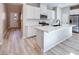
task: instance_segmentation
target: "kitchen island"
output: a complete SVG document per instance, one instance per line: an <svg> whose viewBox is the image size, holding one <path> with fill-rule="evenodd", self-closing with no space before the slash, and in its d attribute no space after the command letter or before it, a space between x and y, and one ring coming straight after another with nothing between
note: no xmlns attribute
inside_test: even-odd
<svg viewBox="0 0 79 59"><path fill-rule="evenodd" d="M45 52L52 48L58 44L71 37L72 35L72 29L73 25L64 25L62 26L55 26L57 27L51 26L39 26L35 27L37 32L36 31L37 35L36 39L37 38L36 40L38 44L41 48L43 52Z"/></svg>

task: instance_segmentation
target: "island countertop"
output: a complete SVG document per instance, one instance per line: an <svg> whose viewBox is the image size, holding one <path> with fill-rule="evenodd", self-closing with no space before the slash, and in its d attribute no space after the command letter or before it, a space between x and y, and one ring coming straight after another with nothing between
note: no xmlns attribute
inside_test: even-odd
<svg viewBox="0 0 79 59"><path fill-rule="evenodd" d="M70 27L74 27L76 25L72 25L66 24L67 25L57 26L36 26L35 28L42 31L46 32L57 31L63 29L61 28Z"/></svg>

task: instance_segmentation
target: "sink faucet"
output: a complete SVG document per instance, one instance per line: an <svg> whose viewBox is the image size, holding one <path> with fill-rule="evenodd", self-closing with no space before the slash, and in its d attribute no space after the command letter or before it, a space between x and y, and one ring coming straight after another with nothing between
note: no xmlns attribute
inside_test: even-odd
<svg viewBox="0 0 79 59"><path fill-rule="evenodd" d="M60 25L60 20L55 21L58 22L59 27Z"/></svg>

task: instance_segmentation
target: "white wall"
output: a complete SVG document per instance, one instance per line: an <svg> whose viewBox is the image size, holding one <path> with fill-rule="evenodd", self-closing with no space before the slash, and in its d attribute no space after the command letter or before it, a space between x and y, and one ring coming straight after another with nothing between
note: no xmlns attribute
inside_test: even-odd
<svg viewBox="0 0 79 59"><path fill-rule="evenodd" d="M61 17L62 17L61 21L63 22L60 23L64 24L68 24L69 23L69 19L70 9L69 7L64 7L66 8L62 8L62 13Z"/></svg>
<svg viewBox="0 0 79 59"><path fill-rule="evenodd" d="M3 23L5 19L5 16L4 5L0 3L0 43L2 43L3 39L3 29L4 31L3 25L4 27Z"/></svg>
<svg viewBox="0 0 79 59"><path fill-rule="evenodd" d="M61 17L62 11L61 13L62 9L59 7L55 7L54 10L54 21L52 22L55 22L55 20L60 20L60 24L61 24L61 20L62 22Z"/></svg>

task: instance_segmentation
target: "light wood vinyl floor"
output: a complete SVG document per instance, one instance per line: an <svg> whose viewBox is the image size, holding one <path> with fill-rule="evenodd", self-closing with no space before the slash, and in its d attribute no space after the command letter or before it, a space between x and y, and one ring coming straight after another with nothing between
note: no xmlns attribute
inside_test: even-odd
<svg viewBox="0 0 79 59"><path fill-rule="evenodd" d="M3 55L41 55L42 54L41 49L37 44L35 40L36 40L36 37L25 39L21 39L22 35L20 30L12 30L8 32L6 38L7 39L4 39L3 43L0 47L0 54ZM61 43L51 49L44 54L46 55L68 55L72 54L79 55L79 33L73 33L73 36Z"/></svg>
<svg viewBox="0 0 79 59"><path fill-rule="evenodd" d="M79 33L73 33L73 36L70 38L59 44L51 49L44 54L49 55L79 55Z"/></svg>
<svg viewBox="0 0 79 59"><path fill-rule="evenodd" d="M34 38L30 39L32 38L26 39L21 39L22 36L20 30L12 30L8 32L6 38L7 39L4 39L3 43L0 47L0 54L3 55L34 55L41 54L41 52L39 51L41 51L40 47L36 44L35 39L37 38Z"/></svg>

